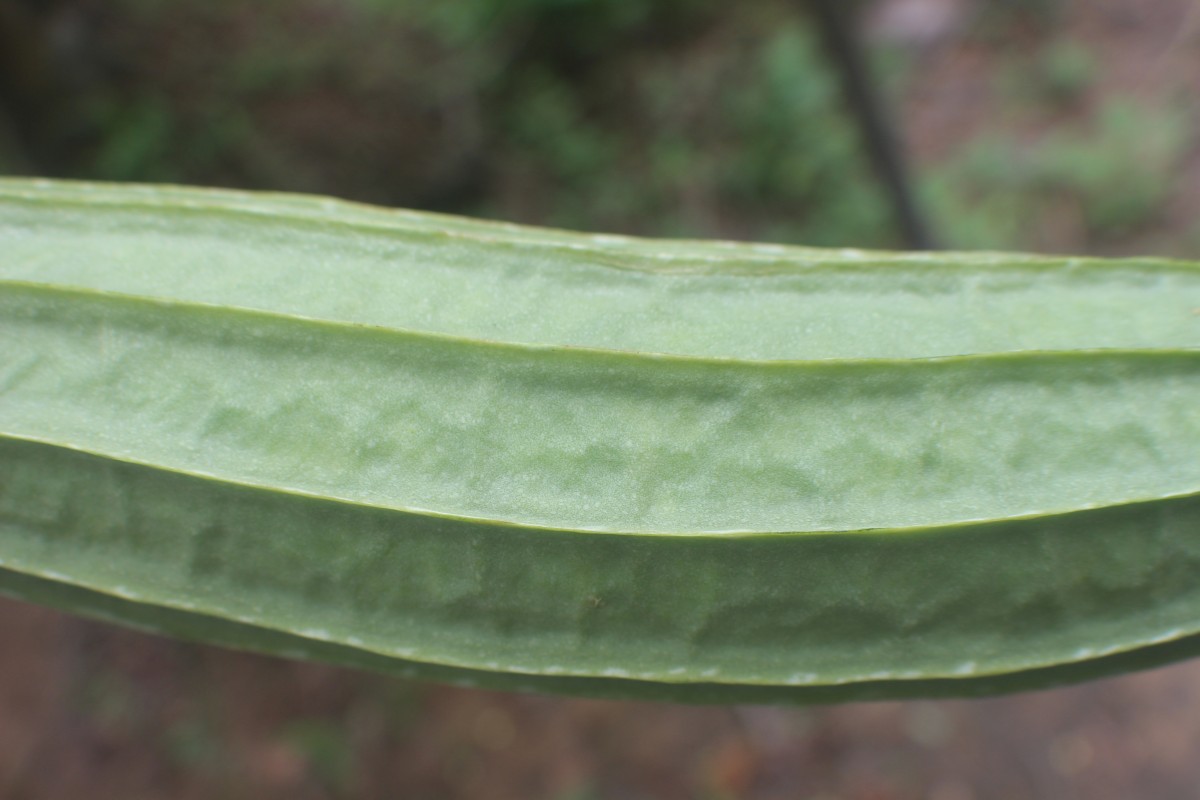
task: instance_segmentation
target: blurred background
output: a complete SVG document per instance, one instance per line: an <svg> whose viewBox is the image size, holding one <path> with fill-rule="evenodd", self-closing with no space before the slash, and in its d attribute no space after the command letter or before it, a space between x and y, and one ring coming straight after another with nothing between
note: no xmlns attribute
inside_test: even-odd
<svg viewBox="0 0 1200 800"><path fill-rule="evenodd" d="M881 248L906 246L807 4L796 0L261 0L252 4L227 0L0 0L0 173L316 192L371 202L597 231ZM832 708L688 707L512 695L435 686L167 641L0 599L0 798L472 798L538 800L802 799L807 800L999 800L1008 798L1196 800L1200 787L1200 665L1189 664L1067 689L979 701L858 704ZM1200 257L1200 3L1190 0L864 0L853 9L874 85L904 146L914 194L936 239L943 247Z"/></svg>

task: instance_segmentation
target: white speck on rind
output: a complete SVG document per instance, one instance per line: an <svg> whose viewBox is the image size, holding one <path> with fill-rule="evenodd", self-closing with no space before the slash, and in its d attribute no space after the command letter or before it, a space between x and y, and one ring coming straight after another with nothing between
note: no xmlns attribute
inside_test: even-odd
<svg viewBox="0 0 1200 800"><path fill-rule="evenodd" d="M72 581L71 577L65 574L51 570L46 570L41 573L42 577L53 580L62 581Z"/></svg>
<svg viewBox="0 0 1200 800"><path fill-rule="evenodd" d="M968 675L976 673L977 666L976 662L972 661L961 663L953 672L954 675Z"/></svg>
<svg viewBox="0 0 1200 800"><path fill-rule="evenodd" d="M1185 634L1184 630L1180 628L1177 628L1166 631L1150 641L1155 643L1169 641L1179 638Z"/></svg>
<svg viewBox="0 0 1200 800"><path fill-rule="evenodd" d="M1073 652L1072 658L1076 659L1085 659L1093 657L1097 654L1094 649L1086 647L1082 647Z"/></svg>
<svg viewBox="0 0 1200 800"><path fill-rule="evenodd" d="M544 667L542 671L546 674L554 675L555 674L562 674L566 670L560 665L549 665Z"/></svg>
<svg viewBox="0 0 1200 800"><path fill-rule="evenodd" d="M756 244L751 246L755 252L769 254L781 254L786 252L786 248L784 246L776 244Z"/></svg>
<svg viewBox="0 0 1200 800"><path fill-rule="evenodd" d="M684 667L676 667L669 670L667 674L672 675L684 675L688 670Z"/></svg>
<svg viewBox="0 0 1200 800"><path fill-rule="evenodd" d="M812 673L795 673L787 678L787 683L794 685L807 685L815 683L817 679L817 675Z"/></svg>
<svg viewBox="0 0 1200 800"><path fill-rule="evenodd" d="M610 667L603 670L601 674L608 677L619 677L624 678L629 677L629 673L624 669Z"/></svg>
<svg viewBox="0 0 1200 800"><path fill-rule="evenodd" d="M719 674L719 670L716 668L711 668L704 670L699 673L701 677L714 677Z"/></svg>
<svg viewBox="0 0 1200 800"><path fill-rule="evenodd" d="M363 640L358 637L354 636L350 636L346 638L346 643L352 646L356 647L360 647L364 644Z"/></svg>
<svg viewBox="0 0 1200 800"><path fill-rule="evenodd" d="M591 237L592 242L603 244L628 244L631 240L629 237L611 234L596 234Z"/></svg>

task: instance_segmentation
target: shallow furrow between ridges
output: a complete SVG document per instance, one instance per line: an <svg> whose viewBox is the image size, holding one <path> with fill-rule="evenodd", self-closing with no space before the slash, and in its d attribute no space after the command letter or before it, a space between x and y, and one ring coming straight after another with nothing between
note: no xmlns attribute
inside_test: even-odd
<svg viewBox="0 0 1200 800"><path fill-rule="evenodd" d="M13 343L0 408L8 432L154 462L379 505L560 527L673 532L851 530L1021 516L1194 491L1200 483L1194 457L1200 422L1195 402L1200 355L1192 351L1016 354L922 361L752 363L493 344L285 318L268 314L95 295L10 287L6 317Z"/></svg>
<svg viewBox="0 0 1200 800"><path fill-rule="evenodd" d="M464 516L424 509L384 505L327 494L314 493L292 486L262 483L182 468L172 465L140 460L128 455L80 447L69 442L18 434L0 429L0 442L21 443L68 451L120 464L149 469L186 478L250 490L257 490L323 502L390 513L417 519L443 520L494 528L498 536L525 531L549 532L583 536L594 535L696 539L709 538L751 540L764 537L773 539L824 536L950 536L978 524L1050 520L1081 512L1141 508L1157 502L1200 499L1200 488L1195 491L1125 499L1101 505L1090 505L1014 516L964 520L937 524L887 528L748 531L648 531L594 528L568 528L534 524L520 520Z"/></svg>

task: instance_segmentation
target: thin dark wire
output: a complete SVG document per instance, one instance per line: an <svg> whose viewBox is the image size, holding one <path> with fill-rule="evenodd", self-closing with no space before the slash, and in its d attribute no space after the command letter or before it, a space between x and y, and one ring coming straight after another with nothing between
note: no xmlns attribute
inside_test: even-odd
<svg viewBox="0 0 1200 800"><path fill-rule="evenodd" d="M871 163L893 208L897 224L910 249L923 250L936 249L936 241L930 221L918 203L898 138L868 72L861 45L846 7L854 5L843 0L809 0L810 9L817 21L825 47L840 76L844 96L859 129Z"/></svg>

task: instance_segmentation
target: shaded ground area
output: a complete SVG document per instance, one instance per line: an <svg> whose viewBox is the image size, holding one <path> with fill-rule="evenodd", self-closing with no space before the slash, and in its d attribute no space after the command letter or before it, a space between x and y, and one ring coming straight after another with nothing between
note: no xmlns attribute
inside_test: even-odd
<svg viewBox="0 0 1200 800"><path fill-rule="evenodd" d="M679 0L646 17L595 1L586 19L533 11L539 3L477 4L489 13L394 19L352 4L264 2L253 12L224 3L179 2L168 17L148 3L61 2L41 23L55 31L50 61L80 59L87 69L46 80L70 101L55 110L28 106L26 117L0 116L0 170L113 179L162 180L324 192L382 202L597 229L881 246L897 242L806 29L780 2L747 2L735 14L703 0ZM1192 800L1200 793L1200 663L1064 689L984 701L864 704L820 709L704 708L562 699L439 687L171 642L4 600L0 616L0 798L547 798L551 800L785 798L817 800L1004 800L1008 798ZM959 0L882 0L867 5L868 29L942 236L956 246L1200 257L1200 7L1190 0L988 3ZM555 45L583 25L594 38Z"/></svg>

